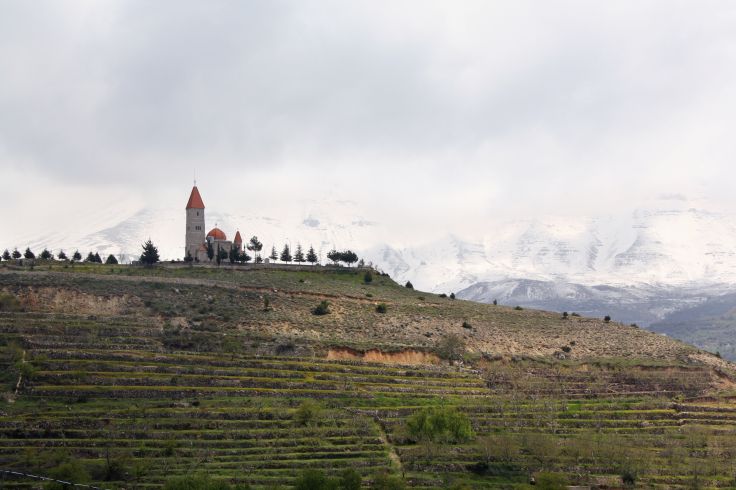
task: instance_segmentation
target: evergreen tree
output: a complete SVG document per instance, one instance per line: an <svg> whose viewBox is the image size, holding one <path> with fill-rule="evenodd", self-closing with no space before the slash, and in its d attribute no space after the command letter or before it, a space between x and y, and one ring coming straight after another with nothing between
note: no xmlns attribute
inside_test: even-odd
<svg viewBox="0 0 736 490"><path fill-rule="evenodd" d="M210 261L214 258L215 254L213 246L211 241L208 240L207 243L207 256Z"/></svg>
<svg viewBox="0 0 736 490"><path fill-rule="evenodd" d="M82 259L82 257L79 251L77 250L76 250L73 255L72 261L81 261Z"/></svg>
<svg viewBox="0 0 736 490"><path fill-rule="evenodd" d="M53 255L48 249L44 248L44 249L40 255L40 258L44 260L51 260L53 259Z"/></svg>
<svg viewBox="0 0 736 490"><path fill-rule="evenodd" d="M410 281L406 281L408 282L405 285L405 287L409 289L413 289L413 285Z"/></svg>
<svg viewBox="0 0 736 490"><path fill-rule="evenodd" d="M229 262L232 264L238 262L239 255L239 251L232 244L228 255Z"/></svg>
<svg viewBox="0 0 736 490"><path fill-rule="evenodd" d="M275 246L272 246L272 250L270 255L269 258L270 260L275 261L279 259Z"/></svg>
<svg viewBox="0 0 736 490"><path fill-rule="evenodd" d="M253 236L249 241L248 246L247 244L247 249L253 252L256 259L260 258L260 252L263 248L263 244L258 240L257 236Z"/></svg>
<svg viewBox="0 0 736 490"><path fill-rule="evenodd" d="M28 246L23 255L25 259L35 259L35 255Z"/></svg>
<svg viewBox="0 0 736 490"><path fill-rule="evenodd" d="M59 260L63 260L64 261L68 259L68 258L63 250L61 250L57 256Z"/></svg>
<svg viewBox="0 0 736 490"><path fill-rule="evenodd" d="M22 255L16 247L12 253L12 258L16 259L20 259L22 256Z"/></svg>
<svg viewBox="0 0 736 490"><path fill-rule="evenodd" d="M332 261L334 265L337 265L338 263L341 259L341 253L334 249L327 253L327 258Z"/></svg>
<svg viewBox="0 0 736 490"><path fill-rule="evenodd" d="M239 261L242 263L246 263L253 259L252 258L252 257L247 254L247 252L243 251L239 256Z"/></svg>
<svg viewBox="0 0 736 490"><path fill-rule="evenodd" d="M93 263L95 262L95 258L93 253L90 251L85 259L85 262Z"/></svg>
<svg viewBox="0 0 736 490"><path fill-rule="evenodd" d="M140 257L140 261L147 266L151 266L156 263L160 260L158 249L154 245L150 239L142 245L143 252Z"/></svg>
<svg viewBox="0 0 736 490"><path fill-rule="evenodd" d="M354 263L358 261L358 256L354 252L350 250L346 250L339 255L341 255L340 260L344 262L349 266Z"/></svg>
<svg viewBox="0 0 736 490"><path fill-rule="evenodd" d="M187 263L192 263L194 259L193 258L190 251L188 250L187 250L184 260Z"/></svg>
<svg viewBox="0 0 736 490"><path fill-rule="evenodd" d="M94 256L94 262L97 263L101 264L102 262L102 260L98 252L96 252Z"/></svg>
<svg viewBox="0 0 736 490"><path fill-rule="evenodd" d="M10 253L8 249L5 249L2 256L3 260L8 261L12 258Z"/></svg>
<svg viewBox="0 0 736 490"><path fill-rule="evenodd" d="M111 265L116 265L118 264L118 260L116 258L113 254L109 254L109 255L106 260L105 263Z"/></svg>
<svg viewBox="0 0 736 490"><path fill-rule="evenodd" d="M296 250L294 256L294 261L299 264L303 263L306 260L300 244L297 244Z"/></svg>
<svg viewBox="0 0 736 490"><path fill-rule="evenodd" d="M306 259L309 263L314 264L318 262L318 258L313 246L310 245L310 247L307 253L306 258Z"/></svg>
<svg viewBox="0 0 736 490"><path fill-rule="evenodd" d="M280 261L289 263L292 261L292 257L288 244L285 244L280 256Z"/></svg>
<svg viewBox="0 0 736 490"><path fill-rule="evenodd" d="M216 256L216 264L219 266L221 263L222 258L221 251L219 244L218 244Z"/></svg>

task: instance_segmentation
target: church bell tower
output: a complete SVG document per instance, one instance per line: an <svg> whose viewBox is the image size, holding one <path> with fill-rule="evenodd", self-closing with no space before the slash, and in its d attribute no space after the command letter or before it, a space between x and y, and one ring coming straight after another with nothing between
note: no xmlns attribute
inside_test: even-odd
<svg viewBox="0 0 736 490"><path fill-rule="evenodd" d="M196 258L200 247L205 243L205 207L202 199L195 182L190 195L186 208L185 258L188 252L193 259Z"/></svg>

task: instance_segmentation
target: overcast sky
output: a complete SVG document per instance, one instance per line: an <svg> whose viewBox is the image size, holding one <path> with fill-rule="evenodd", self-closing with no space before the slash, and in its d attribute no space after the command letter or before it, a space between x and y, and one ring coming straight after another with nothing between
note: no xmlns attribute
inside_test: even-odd
<svg viewBox="0 0 736 490"><path fill-rule="evenodd" d="M209 204L276 215L296 200L329 196L356 201L366 216L399 227L406 222L438 228L469 226L498 215L531 216L541 212L585 213L611 210L666 193L711 199L735 211L736 98L736 3L730 1L426 1L98 1L0 1L0 190L4 197L3 222L19 228L53 215L55 226L64 226L58 218L83 207L184 205L195 172Z"/></svg>

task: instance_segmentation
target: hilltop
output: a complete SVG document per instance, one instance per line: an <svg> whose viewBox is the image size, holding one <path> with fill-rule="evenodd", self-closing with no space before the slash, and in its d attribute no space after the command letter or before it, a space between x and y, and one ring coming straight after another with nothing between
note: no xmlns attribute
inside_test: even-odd
<svg viewBox="0 0 736 490"><path fill-rule="evenodd" d="M671 338L612 321L454 299L407 288L376 272L356 269L261 266L230 268L171 266L148 269L139 267L54 264L27 269L0 267L0 309L5 395L0 410L0 467L51 474L75 459L90 480L107 486L161 485L168 476L203 471L220 480L260 486L291 484L302 469L318 467L332 474L346 467L357 468L367 485L384 469L413 487L444 488L451 484L493 488L524 488L531 475L547 472L564 474L570 483L616 485L626 470L653 487L670 488L688 485L695 479L711 486L730 486L729 451L736 450L735 366L711 354ZM429 406L457 410L472 423L473 437L441 443L411 434L406 420ZM707 457L712 467L703 475L698 462ZM691 438L698 438L698 449L684 450ZM328 314L313 313L325 301Z"/></svg>

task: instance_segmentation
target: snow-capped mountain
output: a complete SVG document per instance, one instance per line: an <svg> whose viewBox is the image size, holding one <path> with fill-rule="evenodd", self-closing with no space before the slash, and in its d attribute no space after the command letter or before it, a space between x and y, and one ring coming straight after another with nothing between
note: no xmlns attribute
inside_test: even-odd
<svg viewBox="0 0 736 490"><path fill-rule="evenodd" d="M736 221L732 215L715 213L685 206L680 203L662 202L658 208L638 209L621 216L562 218L552 217L498 224L482 235L473 239L462 239L454 235L448 235L433 242L399 249L385 245L368 253L390 274L400 280L410 280L416 285L438 291L456 291L480 282L490 282L507 279L529 279L539 281L573 283L589 286L603 284L619 286L650 285L685 287L704 285L736 283Z"/></svg>

